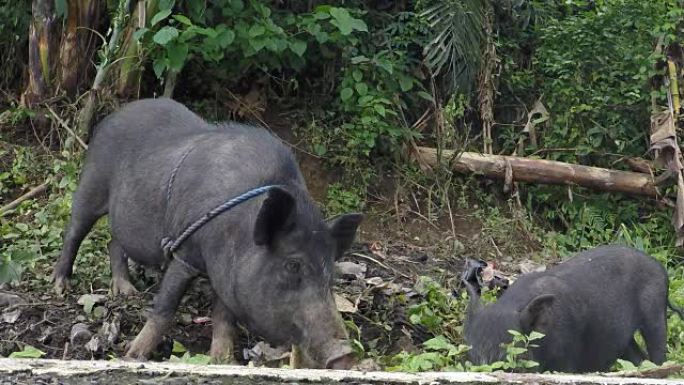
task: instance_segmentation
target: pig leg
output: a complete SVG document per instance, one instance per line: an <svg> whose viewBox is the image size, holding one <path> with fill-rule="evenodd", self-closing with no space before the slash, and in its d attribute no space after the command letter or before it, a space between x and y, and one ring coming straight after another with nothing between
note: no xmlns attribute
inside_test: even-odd
<svg viewBox="0 0 684 385"><path fill-rule="evenodd" d="M124 251L119 242L114 239L112 239L109 244L109 249L110 263L112 275L111 282L111 291L113 296L122 295L131 295L137 293L135 286L131 282L127 263L128 259Z"/></svg>
<svg viewBox="0 0 684 385"><path fill-rule="evenodd" d="M643 361L647 358L645 354L639 346L634 338L632 338L629 343L627 348L620 358L627 360L631 362L637 366Z"/></svg>
<svg viewBox="0 0 684 385"><path fill-rule="evenodd" d="M63 239L63 246L58 262L54 265L53 278L55 290L60 296L68 289L68 279L73 271L73 266L77 252L81 243L92 227L99 218L106 214L108 196L107 191L102 191L102 186L108 185L98 180L92 168L86 167L83 171L80 184L74 195L70 220Z"/></svg>
<svg viewBox="0 0 684 385"><path fill-rule="evenodd" d="M667 323L665 311L661 311L650 313L650 322L645 322L644 328L641 328L641 332L645 340L650 361L658 365L662 364L665 360L666 350L666 337Z"/></svg>
<svg viewBox="0 0 684 385"><path fill-rule="evenodd" d="M228 308L223 303L220 298L216 297L214 303L212 314L212 339L210 351L210 355L215 363L235 363L234 356L234 342L236 335L234 319Z"/></svg>
<svg viewBox="0 0 684 385"><path fill-rule="evenodd" d="M160 289L155 298L153 311L148 318L146 324L131 344L125 357L139 360L146 360L161 341L163 333L169 325L178 306L188 284L195 277L196 273L190 271L181 263L174 259L170 263L164 275Z"/></svg>

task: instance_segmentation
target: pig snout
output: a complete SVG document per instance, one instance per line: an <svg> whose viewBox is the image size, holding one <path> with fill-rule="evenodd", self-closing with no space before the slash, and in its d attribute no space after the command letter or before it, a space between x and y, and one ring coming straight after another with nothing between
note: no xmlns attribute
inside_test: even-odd
<svg viewBox="0 0 684 385"><path fill-rule="evenodd" d="M350 369L355 363L353 351L342 319L334 304L333 296L305 309L298 323L300 329L303 333L303 346L312 360L315 367L330 369Z"/></svg>

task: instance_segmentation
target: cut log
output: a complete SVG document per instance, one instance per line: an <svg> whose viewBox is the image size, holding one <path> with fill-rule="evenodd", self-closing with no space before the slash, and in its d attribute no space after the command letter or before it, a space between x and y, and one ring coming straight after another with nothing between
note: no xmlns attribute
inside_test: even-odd
<svg viewBox="0 0 684 385"><path fill-rule="evenodd" d="M478 173L488 178L504 180L506 176L507 165L509 163L513 181L545 184L579 186L603 191L624 193L657 198L658 194L652 175L643 173L614 170L573 164L555 161L510 156L492 155L464 152L459 155L450 150L442 150L442 159L447 161L453 158L451 166L457 173ZM437 149L426 147L417 147L415 155L422 164L434 167L439 163Z"/></svg>

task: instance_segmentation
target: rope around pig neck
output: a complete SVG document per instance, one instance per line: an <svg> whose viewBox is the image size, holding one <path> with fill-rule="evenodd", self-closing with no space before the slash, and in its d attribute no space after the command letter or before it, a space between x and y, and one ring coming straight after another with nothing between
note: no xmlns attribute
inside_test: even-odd
<svg viewBox="0 0 684 385"><path fill-rule="evenodd" d="M174 254L190 236L210 221L221 214L245 202L277 188L285 187L281 185L267 185L252 189L233 198L217 206L187 226L177 238L165 237L161 239L161 247L164 254L168 259L173 258L195 273L201 273L198 269ZM174 183L177 173L183 163L193 148L190 148L184 153L176 166L172 171L167 186L167 201L166 210L170 205L171 197Z"/></svg>

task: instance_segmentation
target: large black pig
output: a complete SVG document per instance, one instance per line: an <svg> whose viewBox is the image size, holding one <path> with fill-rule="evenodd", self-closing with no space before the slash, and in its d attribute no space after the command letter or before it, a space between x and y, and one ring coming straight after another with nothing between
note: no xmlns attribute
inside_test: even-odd
<svg viewBox="0 0 684 385"><path fill-rule="evenodd" d="M469 309L465 327L465 340L471 345L470 358L475 363L484 364L502 360L506 354L500 344L511 342L512 336L506 331L515 330L528 334L534 330L546 335L529 353L532 359L540 363L540 369L567 372L606 371L619 357L637 364L647 358L659 365L665 360L667 323L666 312L668 305L668 277L665 269L657 260L631 247L608 245L581 252L570 259L543 272L531 273L520 276L494 304L483 306L480 301L479 288L472 280L464 280L470 297ZM647 357L634 339L635 331L640 331L646 343Z"/></svg>
<svg viewBox="0 0 684 385"><path fill-rule="evenodd" d="M352 366L351 349L343 323L335 305L331 288L334 261L351 245L362 216L354 212L325 221L309 194L295 159L284 144L263 129L231 123L214 125L206 122L182 105L169 99L148 99L130 103L106 118L95 128L77 190L74 195L71 219L64 237L64 246L53 275L57 292L65 291L79 245L99 217L109 214L112 238L109 248L112 277L111 287L114 294L136 292L128 275L127 258L145 265L166 265L164 276L154 302L154 308L144 327L129 347L127 357L145 360L155 348L173 317L187 284L199 274L207 275L216 294L212 315L213 327L211 354L215 359L232 360L235 322L240 322L275 344L296 344L302 347L315 367L346 368ZM274 186L220 214L201 226L170 254L169 247L191 224L228 200L263 186Z"/></svg>

